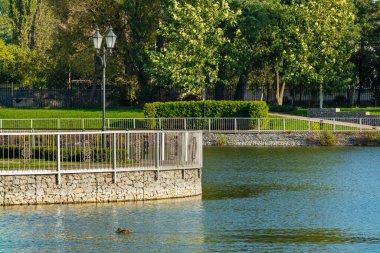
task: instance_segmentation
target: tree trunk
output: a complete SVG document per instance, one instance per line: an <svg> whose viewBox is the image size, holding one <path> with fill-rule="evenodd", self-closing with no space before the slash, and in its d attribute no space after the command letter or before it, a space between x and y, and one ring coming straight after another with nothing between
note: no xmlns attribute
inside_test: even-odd
<svg viewBox="0 0 380 253"><path fill-rule="evenodd" d="M361 95L363 90L364 82L363 84L364 78L363 73L364 73L362 65L363 61L363 57L364 45L362 40L360 43L360 49L358 67L358 90L357 97L356 106L360 106L361 102Z"/></svg>
<svg viewBox="0 0 380 253"><path fill-rule="evenodd" d="M146 74L144 70L140 69L137 74L138 79L140 88L139 97L139 101L143 103L148 102L150 99L151 91L150 93L149 80L148 75Z"/></svg>
<svg viewBox="0 0 380 253"><path fill-rule="evenodd" d="M235 93L234 98L234 100L244 100L244 99L246 92L246 87L248 79L247 75L248 77L247 71L245 71L240 75L239 79Z"/></svg>
<svg viewBox="0 0 380 253"><path fill-rule="evenodd" d="M36 44L36 28L37 16L39 13L40 6L41 4L41 0L39 0L37 3L37 7L35 12L33 16L32 24L28 35L28 45L30 49L34 49Z"/></svg>
<svg viewBox="0 0 380 253"><path fill-rule="evenodd" d="M320 85L319 92L320 90L319 99L319 106L321 110L323 107L323 86L321 83Z"/></svg>
<svg viewBox="0 0 380 253"><path fill-rule="evenodd" d="M224 100L224 96L225 86L223 82L221 81L217 81L215 85L215 100Z"/></svg>
<svg viewBox="0 0 380 253"><path fill-rule="evenodd" d="M277 105L283 106L283 97L286 83L284 80L281 86L281 84L280 75L278 71L276 71L276 75L275 79L276 85L276 101Z"/></svg>

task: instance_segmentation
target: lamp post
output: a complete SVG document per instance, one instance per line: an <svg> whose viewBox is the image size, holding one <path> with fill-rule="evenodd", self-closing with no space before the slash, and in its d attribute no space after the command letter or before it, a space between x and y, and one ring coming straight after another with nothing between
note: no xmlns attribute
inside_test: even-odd
<svg viewBox="0 0 380 253"><path fill-rule="evenodd" d="M114 48L117 36L113 33L112 27L110 26L105 36L106 43L104 44L102 48L102 41L103 37L100 33L98 27L96 30L95 34L93 35L93 39L94 47L96 50L96 54L97 58L101 64L102 68L102 131L106 130L105 114L106 100L105 88L106 78L106 54L107 52L112 53L112 49ZM103 146L105 143L105 138L103 138Z"/></svg>

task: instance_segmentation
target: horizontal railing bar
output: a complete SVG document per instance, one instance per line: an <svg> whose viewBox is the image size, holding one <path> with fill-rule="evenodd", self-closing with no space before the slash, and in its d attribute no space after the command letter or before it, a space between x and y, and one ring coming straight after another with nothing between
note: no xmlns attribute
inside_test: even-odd
<svg viewBox="0 0 380 253"><path fill-rule="evenodd" d="M87 169L79 170L61 170L59 173L55 172L56 168L53 169L45 171L17 171L19 170L12 172L1 172L0 170L0 176L15 176L20 175L18 176L29 175L47 175L68 174L74 174L97 173L112 173L115 171L112 169L91 169L85 170ZM154 166L150 167L146 167L126 168L117 168L117 172L131 172L154 171L168 171L175 170L192 169L196 169L200 168L200 164L193 164L190 166L181 166L175 167L173 166L169 167L165 167L155 168Z"/></svg>

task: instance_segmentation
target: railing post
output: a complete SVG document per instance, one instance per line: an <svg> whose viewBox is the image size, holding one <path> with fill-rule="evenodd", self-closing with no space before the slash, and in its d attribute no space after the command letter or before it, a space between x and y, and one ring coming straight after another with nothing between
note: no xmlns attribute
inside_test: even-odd
<svg viewBox="0 0 380 253"><path fill-rule="evenodd" d="M286 129L286 122L284 117L283 119L283 130L285 133Z"/></svg>
<svg viewBox="0 0 380 253"><path fill-rule="evenodd" d="M107 119L107 128L110 129L110 119Z"/></svg>
<svg viewBox="0 0 380 253"><path fill-rule="evenodd" d="M161 160L164 161L165 159L165 132L162 132L161 135Z"/></svg>
<svg viewBox="0 0 380 253"><path fill-rule="evenodd" d="M185 163L189 162L188 161L188 132L185 132Z"/></svg>
<svg viewBox="0 0 380 253"><path fill-rule="evenodd" d="M359 119L360 131L362 131L362 118Z"/></svg>
<svg viewBox="0 0 380 253"><path fill-rule="evenodd" d="M136 119L134 117L133 122L133 129L136 129Z"/></svg>
<svg viewBox="0 0 380 253"><path fill-rule="evenodd" d="M33 119L30 119L30 129L33 129Z"/></svg>
<svg viewBox="0 0 380 253"><path fill-rule="evenodd" d="M126 146L128 158L129 160L131 156L130 149L130 135L128 131L127 130L126 137Z"/></svg>
<svg viewBox="0 0 380 253"><path fill-rule="evenodd" d="M60 129L61 128L60 119L57 119L57 128Z"/></svg>
<svg viewBox="0 0 380 253"><path fill-rule="evenodd" d="M117 152L116 137L116 133L113 133L112 136L112 152L113 156L112 160L113 170L113 183L116 183L116 177L117 161Z"/></svg>
<svg viewBox="0 0 380 253"><path fill-rule="evenodd" d="M237 132L237 118L234 118L234 131Z"/></svg>
<svg viewBox="0 0 380 253"><path fill-rule="evenodd" d="M57 137L57 184L61 184L61 166L60 159L61 161L60 148L60 134L58 134Z"/></svg>
<svg viewBox="0 0 380 253"><path fill-rule="evenodd" d="M336 120L334 117L333 122L333 132L337 131L336 130Z"/></svg>
<svg viewBox="0 0 380 253"><path fill-rule="evenodd" d="M208 129L210 133L211 131L211 120L209 117L208 122Z"/></svg>
<svg viewBox="0 0 380 253"><path fill-rule="evenodd" d="M157 119L159 120L159 129L162 129L162 125L161 118Z"/></svg>
<svg viewBox="0 0 380 253"><path fill-rule="evenodd" d="M258 130L260 133L260 118L258 118Z"/></svg>
<svg viewBox="0 0 380 253"><path fill-rule="evenodd" d="M156 174L156 178L154 179L158 180L159 178L159 167L160 165L159 160L160 152L159 154L160 144L160 136L158 132L156 132L155 135L156 139L155 144L156 142L155 149L155 162Z"/></svg>
<svg viewBox="0 0 380 253"><path fill-rule="evenodd" d="M3 128L3 121L4 120L0 119L0 128Z"/></svg>
<svg viewBox="0 0 380 253"><path fill-rule="evenodd" d="M81 125L82 129L85 129L84 123L84 119L81 120Z"/></svg>
<svg viewBox="0 0 380 253"><path fill-rule="evenodd" d="M311 130L311 121L312 120L308 119L308 132L312 131Z"/></svg>
<svg viewBox="0 0 380 253"><path fill-rule="evenodd" d="M187 122L185 117L184 120L184 130L187 130Z"/></svg>

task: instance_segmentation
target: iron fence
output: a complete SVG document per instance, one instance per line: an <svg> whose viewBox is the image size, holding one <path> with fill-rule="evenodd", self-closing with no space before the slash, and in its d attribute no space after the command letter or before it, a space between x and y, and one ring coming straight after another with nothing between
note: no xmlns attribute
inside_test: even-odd
<svg viewBox="0 0 380 253"><path fill-rule="evenodd" d="M56 174L59 184L61 174L100 172L109 172L114 174L114 180L116 180L116 172L153 170L158 172L162 170L197 168L202 168L202 133L198 131L114 131L102 132L50 132L28 133L0 133L0 175Z"/></svg>
<svg viewBox="0 0 380 253"><path fill-rule="evenodd" d="M300 118L110 118L106 119L106 128L109 130L201 130L211 132L228 132L257 131L261 132L268 131L330 131L345 131L380 130L380 117L350 118L324 118L322 119L298 117ZM102 119L98 118L90 118L86 119L74 118L66 118L64 119L0 119L0 131L7 132L11 131L16 132L30 131L69 130L98 130L102 129Z"/></svg>

